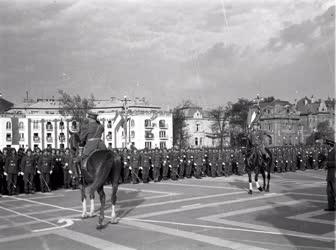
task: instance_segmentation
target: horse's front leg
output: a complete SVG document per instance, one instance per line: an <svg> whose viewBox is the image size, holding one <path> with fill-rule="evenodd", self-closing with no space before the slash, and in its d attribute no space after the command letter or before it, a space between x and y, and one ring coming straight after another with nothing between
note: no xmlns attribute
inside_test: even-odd
<svg viewBox="0 0 336 250"><path fill-rule="evenodd" d="M115 203L116 205L117 195L118 185L119 184L113 183L112 188L112 193L111 200L112 204L111 219L111 223L113 224L117 224L118 222L115 210Z"/></svg>
<svg viewBox="0 0 336 250"><path fill-rule="evenodd" d="M266 171L267 181L267 183L265 191L268 192L269 192L270 188L270 177L271 179L270 175L270 171Z"/></svg>
<svg viewBox="0 0 336 250"><path fill-rule="evenodd" d="M95 216L94 213L94 201L95 197L94 194L91 194L90 197L90 208L89 217L94 217Z"/></svg>
<svg viewBox="0 0 336 250"><path fill-rule="evenodd" d="M88 217L87 212L86 196L85 192L85 188L82 184L80 190L81 191L81 195L82 207L82 213L81 217L84 219Z"/></svg>
<svg viewBox="0 0 336 250"><path fill-rule="evenodd" d="M105 204L105 193L103 189L103 186L99 188L98 187L97 191L99 195L100 199L101 207L100 206L100 211L97 227L95 228L99 229L102 229L103 227L104 214Z"/></svg>
<svg viewBox="0 0 336 250"><path fill-rule="evenodd" d="M256 174L255 172L255 181L257 189L261 192L263 191L263 190L258 181L258 178L259 172L258 170Z"/></svg>

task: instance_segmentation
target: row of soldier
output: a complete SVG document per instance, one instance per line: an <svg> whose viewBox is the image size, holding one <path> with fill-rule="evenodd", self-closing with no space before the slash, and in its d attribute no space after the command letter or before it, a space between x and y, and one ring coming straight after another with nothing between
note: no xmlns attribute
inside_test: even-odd
<svg viewBox="0 0 336 250"><path fill-rule="evenodd" d="M175 149L133 150L124 149L120 151L116 150L121 157L123 167L120 182L127 183L131 182L135 184L141 182L148 183L150 180L156 182L169 179L175 180L194 177L199 179L205 176L215 177L220 176L228 176L232 174L242 175L245 171L245 153L244 148L227 148L223 150L215 149L188 149L179 151ZM41 151L38 147L32 152L29 148L25 151L21 148L17 151L13 148L4 148L0 156L0 193L16 194L20 192L31 193L38 190L42 192L49 192L54 189L61 188L77 188L79 183L79 178L77 168L75 167L73 153L70 149L63 150L50 149ZM324 146L294 146L274 147L270 148L272 155L273 162L272 172L281 172L310 169L315 169L323 167L323 162L327 154L327 150Z"/></svg>

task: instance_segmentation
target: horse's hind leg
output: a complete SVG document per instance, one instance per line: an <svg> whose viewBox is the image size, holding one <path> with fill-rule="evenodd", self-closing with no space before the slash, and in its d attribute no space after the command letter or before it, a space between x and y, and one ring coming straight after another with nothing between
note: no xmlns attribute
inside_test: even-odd
<svg viewBox="0 0 336 250"><path fill-rule="evenodd" d="M268 169L269 171L266 171L267 181L267 183L265 191L268 192L269 192L270 188L270 178L271 178L270 174L270 169Z"/></svg>
<svg viewBox="0 0 336 250"><path fill-rule="evenodd" d="M102 186L97 189L97 193L98 192L100 198L100 202L101 204L99 217L97 227L95 228L99 229L102 229L103 227L104 214L105 202L105 193L103 189L103 186Z"/></svg>
<svg viewBox="0 0 336 250"><path fill-rule="evenodd" d="M117 224L118 222L115 211L115 203L116 205L117 195L118 185L117 183L113 183L112 188L112 193L111 200L112 204L111 219L111 223L113 224Z"/></svg>
<svg viewBox="0 0 336 250"><path fill-rule="evenodd" d="M81 190L80 188L81 193L82 209L82 213L81 217L83 218L87 218L88 215L87 214L86 199L85 189L84 185L81 185Z"/></svg>
<svg viewBox="0 0 336 250"><path fill-rule="evenodd" d="M252 171L248 170L249 185L249 189L248 194L251 194L251 196L253 192L252 191L252 181L251 172Z"/></svg>

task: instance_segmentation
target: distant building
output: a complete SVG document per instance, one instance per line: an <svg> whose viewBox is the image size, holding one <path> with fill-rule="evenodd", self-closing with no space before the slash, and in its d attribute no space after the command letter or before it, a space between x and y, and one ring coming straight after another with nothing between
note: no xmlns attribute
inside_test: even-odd
<svg viewBox="0 0 336 250"><path fill-rule="evenodd" d="M304 138L308 137L316 130L319 123L326 121L328 121L330 127L335 128L335 99L328 98L327 100L320 100L322 99L314 100L313 96L312 98L305 97L300 100L296 103L296 108L300 115L300 122L303 128L303 132Z"/></svg>
<svg viewBox="0 0 336 250"><path fill-rule="evenodd" d="M260 118L260 122L261 128L269 134L271 138L270 145L273 146L292 145L305 144L308 137L317 129L317 125L322 122L328 121L330 126L334 128L335 126L335 99L319 100L310 99L306 97L299 100L296 104L292 104L287 101L277 100L270 102L260 102L260 107L262 115ZM251 106L249 112L248 121L250 121L252 113L256 110L256 106Z"/></svg>
<svg viewBox="0 0 336 250"><path fill-rule="evenodd" d="M203 110L203 108L195 105L192 105L187 107L181 108L185 116L186 128L188 136L188 145L193 148L212 147L219 147L219 140L212 130L212 126L215 121L211 117L209 114L209 111ZM224 139L224 146L229 146L230 142L229 135Z"/></svg>
<svg viewBox="0 0 336 250"><path fill-rule="evenodd" d="M114 98L106 100L96 100L93 111L98 113L98 120L104 125L105 129L102 138L107 147L122 148L131 144L139 149L146 148L157 148L172 147L172 113L167 111L163 111L160 107L151 105L144 101L138 98L129 102L126 115L124 106ZM42 149L49 147L56 148L66 148L68 145L70 127L78 128L79 124L68 117L63 117L60 113L60 102L55 99L39 99L33 102L26 102L16 105L0 116L0 148L8 146L31 148L38 147Z"/></svg>
<svg viewBox="0 0 336 250"><path fill-rule="evenodd" d="M262 115L260 118L261 129L267 132L267 134L271 136L270 146L293 145L302 144L304 140L302 133L302 129L300 126L300 118L298 113L295 109L295 106L286 101L279 100L275 100L271 102L260 102L260 108ZM249 121L251 118L251 114L255 111L256 107L251 107L249 113Z"/></svg>

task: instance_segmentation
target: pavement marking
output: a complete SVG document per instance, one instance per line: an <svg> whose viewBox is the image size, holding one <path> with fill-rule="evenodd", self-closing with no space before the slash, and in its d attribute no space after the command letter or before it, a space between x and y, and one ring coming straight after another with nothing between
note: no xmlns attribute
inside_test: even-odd
<svg viewBox="0 0 336 250"><path fill-rule="evenodd" d="M301 214L287 217L285 218L301 221L316 223L323 224L331 225L335 225L335 218L334 221L330 221L321 219L313 218L313 217L321 215L327 214L329 213L325 211L320 209L318 210Z"/></svg>
<svg viewBox="0 0 336 250"><path fill-rule="evenodd" d="M90 235L78 232L72 230L64 229L66 230L61 230L54 232L54 234L79 242L98 249L109 250L117 250L115 249L122 250L134 250L134 248L127 247L119 244L108 241L105 240L100 238L94 237Z"/></svg>
<svg viewBox="0 0 336 250"><path fill-rule="evenodd" d="M35 200L46 199L55 198L66 197L63 195L51 195L49 196L32 197L32 198L25 197L25 199L30 200ZM16 202L14 201L16 200L8 199L9 198L16 197L17 197L21 198L22 196L21 197L17 196L11 196L3 195L2 198L8 198L7 199L8 200L1 200L1 204L6 203Z"/></svg>
<svg viewBox="0 0 336 250"><path fill-rule="evenodd" d="M133 226L147 230L158 232L179 237L185 238L205 243L213 245L227 248L241 250L241 249L258 250L262 250L266 248L257 247L245 244L227 240L222 239L215 237L199 234L192 232L185 231L178 229L174 229L148 223L140 222L141 221L128 220L124 220L123 223L128 225Z"/></svg>
<svg viewBox="0 0 336 250"><path fill-rule="evenodd" d="M278 204L261 206L253 208L243 209L236 211L229 212L198 218L198 219L217 223L240 227L254 229L252 230L258 229L258 230L276 234L277 233L284 235L305 238L312 238L323 241L330 241L335 239L333 238L304 233L300 233L296 231L282 229L278 229L274 227L265 226L247 223L224 219L223 218L236 215L251 213L256 211L260 211L277 207L287 205L293 205L297 203L312 201L310 200L302 200L298 201L280 202Z"/></svg>
<svg viewBox="0 0 336 250"><path fill-rule="evenodd" d="M38 221L40 223L45 223L53 226L57 226L59 225L50 222L46 220L44 220L28 215L18 212L14 210L10 209L0 206L0 209L2 209L9 212L14 213L20 216L26 217L35 221Z"/></svg>
<svg viewBox="0 0 336 250"><path fill-rule="evenodd" d="M140 215L131 216L131 218L138 218L136 219L150 217L167 214L172 213L181 212L191 210L204 208L216 206L220 205L224 205L249 201L264 199L274 197L284 196L286 194L273 193L271 194L265 194L261 196L244 198L232 200L217 202L210 203L201 205L197 207L180 208L160 211L142 214Z"/></svg>
<svg viewBox="0 0 336 250"><path fill-rule="evenodd" d="M208 225L196 224L184 223L168 221L153 220L143 219L139 219L127 218L124 220L135 221L136 221L148 223L153 223L166 224L182 226L196 227L212 229L220 229L224 230L237 231L255 233L274 235L289 236L291 236L301 238L307 238L311 239L312 237L315 238L319 239L323 241L331 241L334 239L331 237L327 237L315 235L307 234L288 234L284 233L281 231L273 231L263 230L249 229L233 227L217 226Z"/></svg>
<svg viewBox="0 0 336 250"><path fill-rule="evenodd" d="M175 183L164 182L160 182L155 184L161 185L165 185L182 186L190 187L205 188L222 189L237 190L241 190L241 188L229 187L218 186L206 185L189 184Z"/></svg>
<svg viewBox="0 0 336 250"><path fill-rule="evenodd" d="M178 193L173 192L159 191L146 189L134 188L118 187L118 190L132 191L137 192L144 192L160 194L164 194L177 195L181 193ZM105 187L103 188L112 189L112 187L110 186L103 186Z"/></svg>
<svg viewBox="0 0 336 250"><path fill-rule="evenodd" d="M201 205L200 203L196 203L196 204L187 205L185 206L181 206L182 208L193 207Z"/></svg>
<svg viewBox="0 0 336 250"><path fill-rule="evenodd" d="M289 193L295 195L310 196L325 197L327 197L327 195L317 194L309 193L295 192L291 192Z"/></svg>
<svg viewBox="0 0 336 250"><path fill-rule="evenodd" d="M280 207L285 206L289 206L294 205L305 202L305 200L291 200L293 201L279 202L275 202L275 204L260 206L244 209L237 210L208 216L199 218L197 219L213 222L220 223L221 218L224 218L239 215L248 213L252 213L258 211Z"/></svg>

